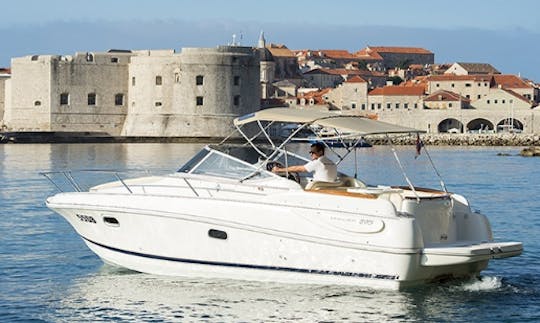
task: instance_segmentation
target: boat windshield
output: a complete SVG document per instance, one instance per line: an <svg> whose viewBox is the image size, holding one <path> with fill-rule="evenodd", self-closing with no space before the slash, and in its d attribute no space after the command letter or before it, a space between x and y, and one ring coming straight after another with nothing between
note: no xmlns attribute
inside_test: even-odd
<svg viewBox="0 0 540 323"><path fill-rule="evenodd" d="M177 171L193 174L199 174L223 177L234 179L241 179L250 176L250 178L264 178L272 175L259 168L258 159L258 155L253 149L252 153L248 147L237 147L221 148L222 151L214 150L209 147L205 147L196 155Z"/></svg>

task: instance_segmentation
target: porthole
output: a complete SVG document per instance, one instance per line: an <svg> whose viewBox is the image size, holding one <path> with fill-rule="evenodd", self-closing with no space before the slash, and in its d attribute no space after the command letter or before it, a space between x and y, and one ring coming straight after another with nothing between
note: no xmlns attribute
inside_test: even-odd
<svg viewBox="0 0 540 323"><path fill-rule="evenodd" d="M113 226L119 226L119 222L116 218L112 217L109 217L105 216L104 218L103 216L103 221L107 224Z"/></svg>
<svg viewBox="0 0 540 323"><path fill-rule="evenodd" d="M208 235L213 238L219 239L226 240L227 238L228 237L226 232L219 230L211 229L208 231Z"/></svg>

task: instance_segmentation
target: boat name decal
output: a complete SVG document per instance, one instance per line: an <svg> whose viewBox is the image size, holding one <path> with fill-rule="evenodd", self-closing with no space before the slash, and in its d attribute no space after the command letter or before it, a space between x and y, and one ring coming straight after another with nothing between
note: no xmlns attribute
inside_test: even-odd
<svg viewBox="0 0 540 323"><path fill-rule="evenodd" d="M96 221L92 216L80 214L76 214L76 215L78 219L84 222L92 223L96 223Z"/></svg>

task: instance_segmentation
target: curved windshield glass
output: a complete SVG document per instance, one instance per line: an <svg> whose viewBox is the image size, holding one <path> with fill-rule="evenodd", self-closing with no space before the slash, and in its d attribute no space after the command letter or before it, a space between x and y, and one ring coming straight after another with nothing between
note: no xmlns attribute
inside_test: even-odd
<svg viewBox="0 0 540 323"><path fill-rule="evenodd" d="M231 156L215 151L204 148L181 168L178 172L184 172L194 174L199 174L222 177L237 179L243 179L247 177L252 178L258 178L269 177L271 175L246 162L238 160Z"/></svg>

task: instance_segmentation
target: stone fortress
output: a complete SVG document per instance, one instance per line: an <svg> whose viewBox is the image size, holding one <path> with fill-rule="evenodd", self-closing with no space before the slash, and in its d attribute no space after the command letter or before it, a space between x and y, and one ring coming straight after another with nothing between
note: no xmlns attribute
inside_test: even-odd
<svg viewBox="0 0 540 323"><path fill-rule="evenodd" d="M172 50L145 50L139 51L111 50L105 53L77 53L73 56L37 55L12 59L11 78L5 81L6 98L3 127L10 131L40 131L103 132L112 136L199 137L223 137L231 134L233 118L258 109L260 104L259 57L257 51L250 47L230 46L220 46L216 48L184 48L179 54Z"/></svg>
<svg viewBox="0 0 540 323"><path fill-rule="evenodd" d="M291 50L282 45L266 44L262 31L256 48L235 44L213 48L184 48L179 52L172 50L111 50L102 53L80 52L73 56L39 55L13 58L10 69L0 69L0 113L3 131L26 132L38 131L53 132L89 132L125 137L186 137L217 138L229 135L232 131L232 118L263 108L277 106L303 109L321 109L343 114L355 114L425 130L429 133L490 133L507 132L535 134L540 131L540 117L536 115L540 98L538 85L514 75L504 75L487 63L434 64L434 54L422 48L400 47L368 47L355 53L342 50Z"/></svg>

